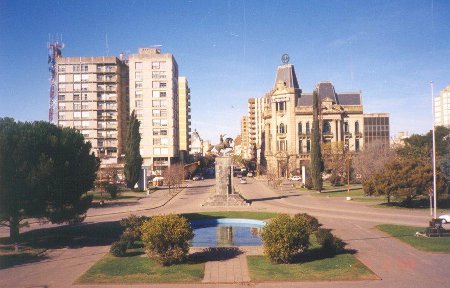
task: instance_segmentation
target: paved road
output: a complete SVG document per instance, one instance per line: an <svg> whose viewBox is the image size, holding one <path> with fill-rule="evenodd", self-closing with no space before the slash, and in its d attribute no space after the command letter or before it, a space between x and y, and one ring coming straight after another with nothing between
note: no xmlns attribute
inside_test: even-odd
<svg viewBox="0 0 450 288"><path fill-rule="evenodd" d="M383 280L350 282L333 282L332 287L421 287L430 285L432 287L450 287L450 253L427 253L418 251L401 242L386 235L372 227L380 223L394 223L412 225L424 225L429 219L427 211L384 209L369 207L367 203L346 201L340 198L315 197L308 193L301 193L293 191L280 192L269 189L264 181L251 179L248 184L237 184L243 196L252 201L251 207L230 207L218 208L201 206L206 200L214 187L213 180L190 182L189 187L171 199L166 189L158 191L134 205L93 209L89 210L86 221L90 223L118 220L132 213L139 215L152 215L171 212L177 213L222 210L239 210L268 211L292 213L305 212L315 216L327 227L334 229L334 232L348 243L349 247L358 251L356 256ZM108 246L87 247L56 249L48 252L48 259L37 263L27 264L12 268L0 270L0 287L70 287L77 278L108 251ZM302 282L301 287L330 287L330 282ZM199 284L185 285L159 284L152 287L198 287ZM280 283L259 283L256 287L280 287ZM299 283L283 283L282 287L298 287ZM217 287L217 284L201 284L202 287ZM220 287L236 287L241 285L220 285ZM110 287L110 285L96 285L92 287ZM133 287L149 287L149 285L133 285ZM30 229L38 228L39 224L34 224ZM79 287L89 287L87 284ZM3 230L0 235L7 232Z"/></svg>

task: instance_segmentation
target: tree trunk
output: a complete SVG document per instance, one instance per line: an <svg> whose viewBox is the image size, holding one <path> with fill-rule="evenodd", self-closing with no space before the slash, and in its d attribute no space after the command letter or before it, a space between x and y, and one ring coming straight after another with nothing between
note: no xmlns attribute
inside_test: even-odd
<svg viewBox="0 0 450 288"><path fill-rule="evenodd" d="M19 251L18 247L19 237L19 223L20 221L18 216L11 216L10 219L10 239L14 244L15 252L18 253Z"/></svg>

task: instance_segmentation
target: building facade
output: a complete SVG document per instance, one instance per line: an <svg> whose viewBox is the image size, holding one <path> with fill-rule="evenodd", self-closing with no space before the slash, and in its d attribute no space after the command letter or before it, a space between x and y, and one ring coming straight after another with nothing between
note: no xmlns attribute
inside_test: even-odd
<svg viewBox="0 0 450 288"><path fill-rule="evenodd" d="M126 130L128 117L128 68L121 53L120 60L116 57L57 57L56 66L58 85L58 104L57 125L64 127L72 127L80 130L86 141L90 141L92 145L92 151L102 160L102 164L117 164L124 152L124 142L126 138Z"/></svg>
<svg viewBox="0 0 450 288"><path fill-rule="evenodd" d="M370 145L370 143L381 142L388 146L390 145L390 134L389 113L369 113L364 115L364 137L366 145Z"/></svg>
<svg viewBox="0 0 450 288"><path fill-rule="evenodd" d="M203 141L200 136L198 132L195 129L190 136L191 141L190 146L191 148L189 152L192 155L203 155L204 146Z"/></svg>
<svg viewBox="0 0 450 288"><path fill-rule="evenodd" d="M129 66L130 106L130 111L134 110L141 123L140 129L141 135L140 153L143 158L143 167L146 175L149 170L151 174L160 175L163 170L179 159L179 109L178 86L178 66L176 61L172 54L162 54L160 50L155 48L140 48L139 53L130 55L128 61Z"/></svg>
<svg viewBox="0 0 450 288"><path fill-rule="evenodd" d="M264 161L268 169L281 177L286 177L294 171L299 171L301 167L308 165L311 146L313 114L312 99L313 93L304 93L300 88L293 64L285 64L278 67L275 79L275 84L272 90L265 96L267 103L264 113L264 138L263 145ZM364 117L361 92L353 92L337 93L331 82L320 82L315 87L320 103L320 110L319 117L322 143L340 143L350 151L358 151L363 147L364 143L363 133L364 129Z"/></svg>
<svg viewBox="0 0 450 288"><path fill-rule="evenodd" d="M447 86L447 87L440 91L440 95L435 97L434 100L434 125L437 126L441 126L450 127L450 86Z"/></svg>
<svg viewBox="0 0 450 288"><path fill-rule="evenodd" d="M179 109L179 142L180 156L182 161L185 162L189 153L190 147L191 118L190 91L186 77L179 77L178 80Z"/></svg>
<svg viewBox="0 0 450 288"><path fill-rule="evenodd" d="M250 120L249 116L243 116L240 121L241 129L241 155L243 159L248 159L250 156L250 141L249 124Z"/></svg>

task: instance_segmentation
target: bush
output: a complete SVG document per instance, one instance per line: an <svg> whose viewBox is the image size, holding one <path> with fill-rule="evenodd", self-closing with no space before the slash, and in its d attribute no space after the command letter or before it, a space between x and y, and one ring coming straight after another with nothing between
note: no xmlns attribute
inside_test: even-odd
<svg viewBox="0 0 450 288"><path fill-rule="evenodd" d="M109 195L110 193L111 199L116 199L119 193L119 186L115 184L107 183L105 185L105 190Z"/></svg>
<svg viewBox="0 0 450 288"><path fill-rule="evenodd" d="M264 252L269 258L272 263L291 263L299 253L306 251L309 245L309 232L310 228L308 227L304 217L296 216L292 217L286 214L280 214L271 220L272 221L265 226L261 235L264 247Z"/></svg>
<svg viewBox="0 0 450 288"><path fill-rule="evenodd" d="M339 253L343 251L346 244L346 243L341 240L341 239L337 237L332 234L330 229L326 229L320 228L315 232L316 239L318 243L321 247L324 252L329 255L334 255Z"/></svg>
<svg viewBox="0 0 450 288"><path fill-rule="evenodd" d="M294 218L302 222L308 234L311 234L318 230L318 229L321 225L317 219L317 218L305 213L301 213L294 215Z"/></svg>
<svg viewBox="0 0 450 288"><path fill-rule="evenodd" d="M122 257L125 255L127 248L127 243L122 241L115 241L117 242L113 242L110 248L110 253L115 256L118 257Z"/></svg>
<svg viewBox="0 0 450 288"><path fill-rule="evenodd" d="M165 266L170 265L184 261L187 257L189 251L190 241L194 235L187 219L181 216L173 214L161 215L152 217L151 219L144 222L141 228L142 235L142 239L147 255L161 264Z"/></svg>

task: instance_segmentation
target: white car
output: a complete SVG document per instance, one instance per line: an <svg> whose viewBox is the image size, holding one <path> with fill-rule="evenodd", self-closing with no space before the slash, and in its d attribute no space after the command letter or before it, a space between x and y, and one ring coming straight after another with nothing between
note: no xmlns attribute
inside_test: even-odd
<svg viewBox="0 0 450 288"><path fill-rule="evenodd" d="M301 176L296 175L291 177L290 176L289 180L294 181L300 181L301 180Z"/></svg>
<svg viewBox="0 0 450 288"><path fill-rule="evenodd" d="M247 184L247 180L245 178L241 178L240 180L240 184Z"/></svg>
<svg viewBox="0 0 450 288"><path fill-rule="evenodd" d="M437 218L442 219L442 223L450 223L450 214L445 214L440 216Z"/></svg>

